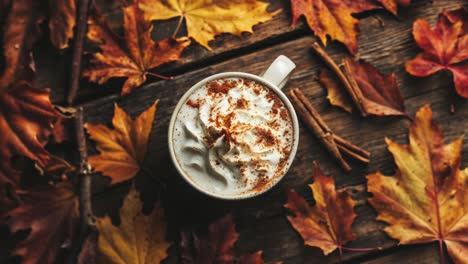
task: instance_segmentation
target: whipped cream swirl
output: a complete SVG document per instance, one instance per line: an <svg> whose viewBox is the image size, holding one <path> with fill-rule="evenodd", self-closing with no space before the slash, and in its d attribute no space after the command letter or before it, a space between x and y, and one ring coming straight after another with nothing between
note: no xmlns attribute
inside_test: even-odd
<svg viewBox="0 0 468 264"><path fill-rule="evenodd" d="M291 149L293 137L293 131L291 119L288 111L275 93L257 82L251 80L238 78L227 78L210 82L192 94L178 113L174 134L174 143L176 155L181 166L194 181L205 189L208 185L212 192L219 192L225 195L236 194L246 191L261 190L274 178L284 174Z"/></svg>

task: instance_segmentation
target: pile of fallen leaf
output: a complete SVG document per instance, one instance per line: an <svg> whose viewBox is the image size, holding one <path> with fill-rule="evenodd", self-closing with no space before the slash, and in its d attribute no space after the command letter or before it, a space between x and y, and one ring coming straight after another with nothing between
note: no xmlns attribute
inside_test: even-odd
<svg viewBox="0 0 468 264"><path fill-rule="evenodd" d="M121 95L127 95L146 82L148 77L172 79L156 72L159 67L169 62L179 60L189 45L200 45L210 51L209 42L222 33L239 34L252 31L252 26L269 20L282 10L267 12L268 3L254 0L211 1L203 0L115 0L122 15L121 30L117 31L93 0L88 8L86 0L0 0L1 49L0 68L0 129L2 133L0 151L0 216L10 233L8 238L1 239L0 259L7 253L20 263L158 263L167 258L172 242L168 240L163 202L157 201L148 215L143 214L141 197L133 184L120 209L120 224L114 224L109 217L94 218L85 195L83 179L92 176L91 170L111 178L111 185L132 181L138 173L146 170L143 166L156 113L158 101L134 119L116 104L111 128L101 124L83 124L81 113L72 106L63 107L52 104L50 90L35 83L36 71L34 47L41 41L48 41L57 49L66 52L72 47L88 61L80 76L101 85L111 78L124 78ZM409 132L409 145L401 145L385 139L398 169L393 177L377 173L368 175L369 202L378 212L377 220L386 222L385 233L403 244L439 242L442 261L447 251L455 263L465 263L468 258L468 169L460 170L462 138L445 146L441 130L433 120L429 106L424 106L417 113ZM288 219L307 245L321 248L326 255L338 249L340 260L344 251L375 250L380 248L360 249L345 247L346 243L358 237L350 229L357 215L354 211L355 202L346 191L336 189L333 178L325 176L316 164L314 182L311 186L315 202L312 206L293 191L286 192ZM319 80L327 89L330 103L349 111L355 108L363 115L391 115L408 117L394 74L385 77L372 65L349 56L338 66L316 42L314 49L332 71L322 71ZM464 9L442 12L433 30L426 20L417 19L413 26L413 36L422 53L404 65L408 74L423 77L445 69L451 72L455 89L460 96L468 99L468 12ZM408 6L411 0L291 0L293 26L303 14L309 27L325 46L329 38L343 43L353 56L358 52L357 38L359 21L354 15L383 7L396 16L399 5ZM238 239L233 216L228 215L208 225L204 232L181 230L177 252L181 263L263 263L261 250L241 257L236 254L234 245ZM65 124L75 120L78 131L86 130L98 153L87 158L86 143L78 134L81 164L69 162L49 152L50 147L72 140ZM165 20L179 18L172 36L156 42L151 36L158 28L154 20ZM80 47L73 28L83 26L76 21L87 22L86 45ZM180 37L178 33L184 24L188 35ZM9 239L14 245L2 245ZM84 21L79 19L80 14L86 14Z"/></svg>

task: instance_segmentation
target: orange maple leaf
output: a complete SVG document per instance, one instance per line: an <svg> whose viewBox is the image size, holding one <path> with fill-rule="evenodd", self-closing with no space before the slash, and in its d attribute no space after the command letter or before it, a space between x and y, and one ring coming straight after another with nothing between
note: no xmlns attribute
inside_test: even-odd
<svg viewBox="0 0 468 264"><path fill-rule="evenodd" d="M147 75L153 75L157 77L163 77L148 71L168 62L178 60L184 48L190 44L190 41L186 38L176 40L171 38L156 42L152 40L151 35L153 28L151 22L144 19L142 14L136 4L123 8L123 16L124 37L125 41L122 46L121 39L112 32L106 22L101 16L94 14L91 18L87 35L90 40L98 43L102 51L94 54L92 62L95 66L83 72L83 76L87 77L92 81L101 84L114 77L127 77L120 94L125 95L130 93L136 88L145 82Z"/></svg>
<svg viewBox="0 0 468 264"><path fill-rule="evenodd" d="M114 115L112 122L114 129L111 129L103 125L94 125L87 123L85 126L90 136L96 143L96 147L100 154L89 157L89 161L92 167L97 171L101 172L106 176L110 176L113 184L121 182L132 178L139 172L147 152L149 138L155 116L158 100L153 105L142 113L134 120L122 109L116 103Z"/></svg>
<svg viewBox="0 0 468 264"><path fill-rule="evenodd" d="M356 84L357 93L359 93L361 107L366 114L381 116L406 116L404 104L404 100L402 96L394 73L386 76L382 74L372 65L362 60L354 61L351 57L347 56L344 61L345 69L345 76L354 83ZM328 98L331 104L342 108L346 111L351 112L352 106L344 88L342 84L336 80L337 78L326 71L322 71L319 79L322 84L328 91Z"/></svg>
<svg viewBox="0 0 468 264"><path fill-rule="evenodd" d="M413 25L413 35L417 44L424 50L420 53L414 59L406 63L406 71L412 75L422 77L428 76L442 70L447 70L452 73L457 93L463 97L468 98L468 65L466 62L468 58L468 12L464 9L460 9L454 11L444 12L439 15L439 19L434 30L431 30L429 23L425 20L421 19L416 20Z"/></svg>
<svg viewBox="0 0 468 264"><path fill-rule="evenodd" d="M7 218L6 222L11 232L15 232L23 230L31 230L27 237L16 245L13 251L13 255L21 256L23 263L56 263L56 259L61 249L69 247L75 239L78 230L79 216L79 204L77 195L73 191L74 186L66 181L55 186L46 186L41 189L37 188L33 191L23 191L20 196L22 203L16 208L6 213Z"/></svg>
<svg viewBox="0 0 468 264"><path fill-rule="evenodd" d="M309 26L320 39L325 46L327 45L327 36L344 44L353 55L358 51L357 38L359 30L359 20L352 15L380 8L380 6L376 4L371 0L291 0L292 15L293 15L292 25L294 26L299 18L304 15ZM412 0L376 0L396 16L398 4L405 5L409 5Z"/></svg>
<svg viewBox="0 0 468 264"><path fill-rule="evenodd" d="M439 241L441 256L444 260L444 244L455 263L466 263L468 256L468 169L460 170L462 143L462 137L450 144L445 145L440 127L433 121L431 108L426 105L419 110L413 123L410 128L409 145L400 145L386 138L388 147L394 158L398 169L393 177L388 177L378 173L368 175L368 190L374 196L368 200L378 213L377 220L383 221L389 224L384 230L391 237L399 240L400 244L412 244Z"/></svg>
<svg viewBox="0 0 468 264"><path fill-rule="evenodd" d="M332 40L336 40L344 44L353 55L358 51L357 41L358 27L359 20L351 15L375 9L380 7L368 0L291 0L291 5L293 17L292 24L294 27L300 16L304 15L309 26L320 39L324 45L327 45L327 34Z"/></svg>
<svg viewBox="0 0 468 264"><path fill-rule="evenodd" d="M319 247L326 256L338 248L342 256L343 245L352 240L356 239L356 235L351 230L351 226L356 217L354 210L355 203L346 191L342 190L336 190L333 178L324 175L317 164L314 164L315 170L314 179L314 183L309 185L312 189L315 202L315 206L311 207L306 201L295 192L290 190L287 193L288 202L283 206L293 214L287 217L291 224L299 233L303 239L306 245Z"/></svg>

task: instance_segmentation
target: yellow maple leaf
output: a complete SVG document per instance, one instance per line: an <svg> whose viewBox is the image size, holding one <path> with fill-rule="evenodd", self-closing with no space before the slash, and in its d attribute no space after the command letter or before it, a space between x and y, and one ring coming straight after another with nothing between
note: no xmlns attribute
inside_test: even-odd
<svg viewBox="0 0 468 264"><path fill-rule="evenodd" d="M439 126L432 119L432 112L428 105L419 110L411 127L409 145L401 145L387 139L388 147L394 158L398 169L393 177L388 177L378 173L368 175L368 190L374 195L369 200L378 213L377 219L389 223L383 230L391 237L399 240L400 244L407 244L426 243L438 241L442 258L444 253L444 244L455 263L466 263L468 256L468 169L460 170L462 143L462 137L445 146L443 136Z"/></svg>
<svg viewBox="0 0 468 264"><path fill-rule="evenodd" d="M91 156L89 159L91 166L97 171L101 172L105 175L111 177L113 184L121 182L130 179L136 175L140 169L147 152L149 136L152 129L152 124L155 117L157 106L159 99L152 106L142 113L134 120L121 108L116 103L114 115L112 122L114 129L109 128L103 125L95 125L87 123L85 126L90 136L96 143L96 147L100 154Z"/></svg>
<svg viewBox="0 0 468 264"><path fill-rule="evenodd" d="M159 263L167 257L167 250L171 244L166 241L166 224L164 218L164 211L159 205L155 206L152 213L147 216L142 213L142 204L140 200L139 194L133 185L130 191L123 203L120 213L121 222L119 226L114 226L108 216L96 219L96 228L99 232L98 245L97 263L105 264L109 263L116 264L126 264L130 263L134 264Z"/></svg>
<svg viewBox="0 0 468 264"><path fill-rule="evenodd" d="M151 20L164 20L176 17L180 17L180 22L185 18L189 38L191 37L207 49L211 49L208 44L209 41L214 39L215 36L222 33L229 33L240 36L242 32L253 32L252 27L257 24L268 21L282 10L277 10L271 13L266 11L269 4L261 1L253 0L139 0L139 7L143 10L145 18Z"/></svg>

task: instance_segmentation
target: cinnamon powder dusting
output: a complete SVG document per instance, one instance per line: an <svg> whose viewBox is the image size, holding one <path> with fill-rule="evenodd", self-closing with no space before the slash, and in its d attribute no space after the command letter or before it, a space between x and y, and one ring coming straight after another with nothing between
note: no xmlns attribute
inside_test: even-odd
<svg viewBox="0 0 468 264"><path fill-rule="evenodd" d="M275 137L270 131L263 128L257 128L255 131L255 133L258 138L257 142L258 144L262 144L268 147L273 146L275 145L276 141Z"/></svg>
<svg viewBox="0 0 468 264"><path fill-rule="evenodd" d="M234 88L238 83L237 81L227 80L223 80L222 82L214 81L207 83L206 86L207 86L209 95L217 94L221 93L222 94L226 94L228 93L230 89Z"/></svg>
<svg viewBox="0 0 468 264"><path fill-rule="evenodd" d="M197 99L197 101L194 101L190 99L190 100L187 101L186 104L193 108L194 108L198 109L200 105L200 103Z"/></svg>

